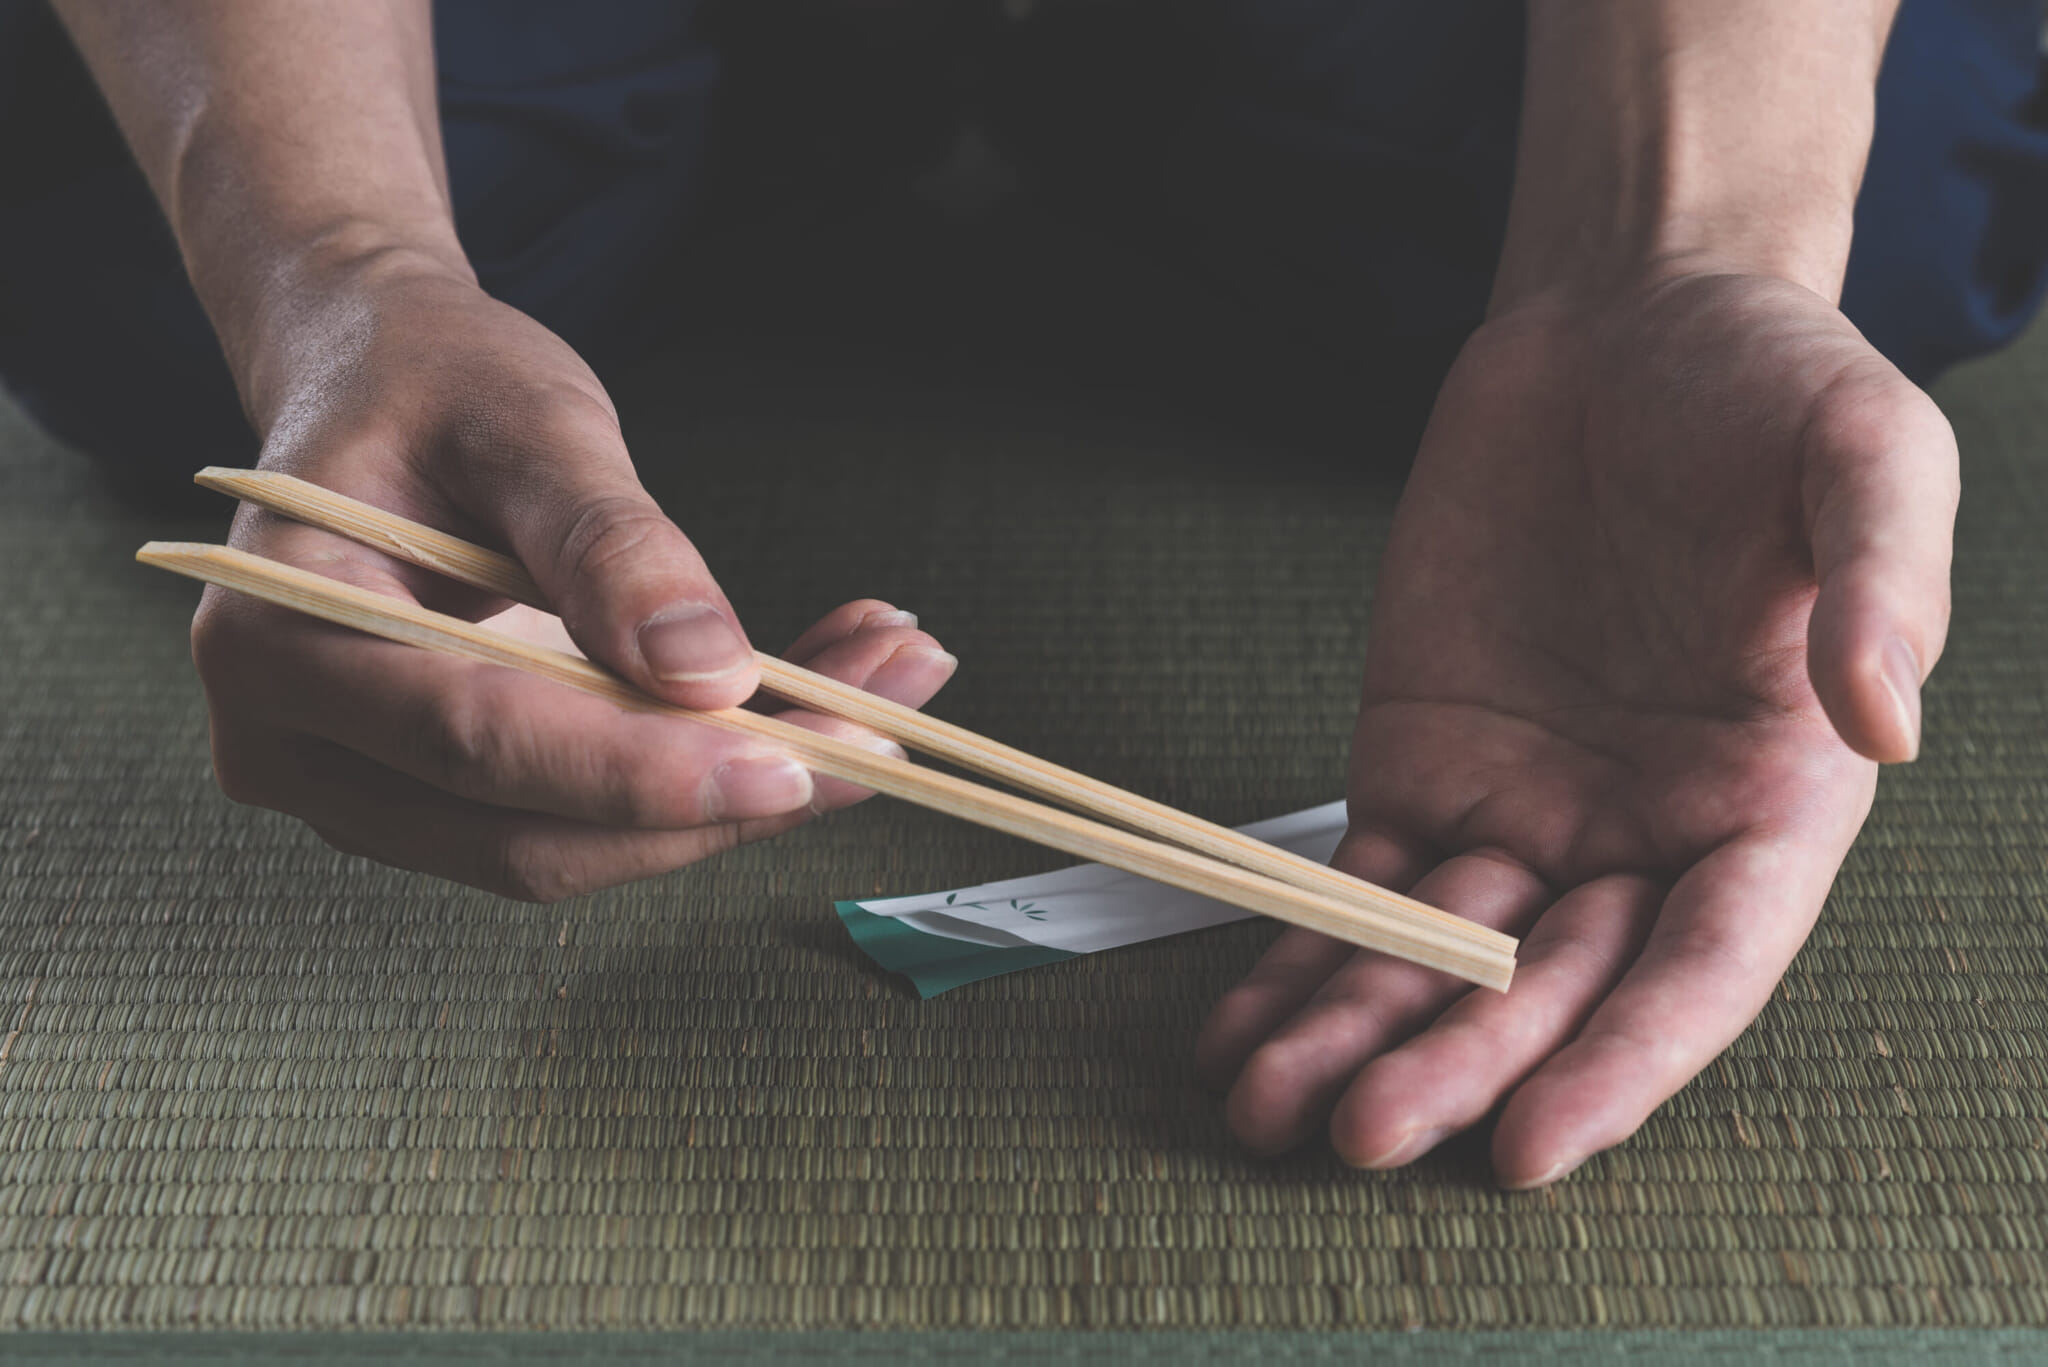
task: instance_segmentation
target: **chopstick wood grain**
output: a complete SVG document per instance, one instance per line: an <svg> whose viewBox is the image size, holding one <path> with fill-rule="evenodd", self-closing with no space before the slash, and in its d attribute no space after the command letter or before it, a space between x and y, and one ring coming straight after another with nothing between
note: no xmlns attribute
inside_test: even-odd
<svg viewBox="0 0 2048 1367"><path fill-rule="evenodd" d="M907 746L1036 795L1301 888L1376 909L1398 909L1415 918L1435 922L1449 934L1512 956L1514 938L1217 824L1209 822L761 652L755 652L764 690L800 706L862 724ZM516 560L317 485L279 472L208 467L194 477L200 485L349 538L468 585L544 610L552 609L534 580Z"/></svg>
<svg viewBox="0 0 2048 1367"><path fill-rule="evenodd" d="M153 542L138 551L138 560L357 630L456 657L530 672L636 711L671 715L766 739L784 747L814 770L1013 835L1446 972L1482 986L1505 991L1513 974L1513 954L1471 942L1399 907L1373 911L1270 879L1260 874L947 775L742 709L695 711L657 700L589 660L534 644L406 602L224 546Z"/></svg>

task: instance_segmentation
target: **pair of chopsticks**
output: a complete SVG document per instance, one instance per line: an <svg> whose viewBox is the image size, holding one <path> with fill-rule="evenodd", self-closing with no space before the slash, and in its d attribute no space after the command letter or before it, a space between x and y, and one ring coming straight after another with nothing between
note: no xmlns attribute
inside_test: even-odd
<svg viewBox="0 0 2048 1367"><path fill-rule="evenodd" d="M1064 851L1505 991L1512 978L1515 939L1223 827L1130 793L774 657L757 653L764 691L807 709L854 721L913 749L1124 826L1127 831L811 732L745 709L690 710L653 698L597 663L225 546L151 541L137 560L397 642L541 675L632 710L676 715L776 742L815 771ZM486 592L549 611L545 597L517 561L291 476L212 467L195 476L201 485L350 539Z"/></svg>

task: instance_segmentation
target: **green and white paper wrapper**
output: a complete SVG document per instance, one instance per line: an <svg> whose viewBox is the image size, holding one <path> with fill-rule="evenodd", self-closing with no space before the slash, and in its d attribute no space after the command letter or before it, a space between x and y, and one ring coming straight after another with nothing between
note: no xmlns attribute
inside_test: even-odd
<svg viewBox="0 0 2048 1367"><path fill-rule="evenodd" d="M860 948L884 968L908 977L924 999L974 981L1104 950L1254 917L1255 913L1098 864L1086 864L1052 873L909 897L837 902L836 909ZM1237 828L1241 832L1317 861L1328 861L1347 825L1342 800Z"/></svg>

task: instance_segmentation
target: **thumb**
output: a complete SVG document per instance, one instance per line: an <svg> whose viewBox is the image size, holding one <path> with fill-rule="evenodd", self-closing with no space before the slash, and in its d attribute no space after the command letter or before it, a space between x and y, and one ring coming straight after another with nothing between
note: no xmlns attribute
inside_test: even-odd
<svg viewBox="0 0 2048 1367"><path fill-rule="evenodd" d="M556 432L551 459L528 468L528 478L511 478L498 494L499 520L515 552L538 583L580 648L652 694L685 706L708 709L739 705L755 691L760 680L752 649L729 603L697 550L640 485L615 424L586 418L571 432Z"/></svg>
<svg viewBox="0 0 2048 1367"><path fill-rule="evenodd" d="M1942 651L1950 615L1949 575L1959 484L1956 442L1946 419L1927 396L1887 366L1884 373L1840 381L1830 389L1806 435L1805 514L1819 592L1810 620L1808 668L1813 686L1834 727L1854 750L1879 762L1907 762L1918 755L1921 726L1920 688Z"/></svg>

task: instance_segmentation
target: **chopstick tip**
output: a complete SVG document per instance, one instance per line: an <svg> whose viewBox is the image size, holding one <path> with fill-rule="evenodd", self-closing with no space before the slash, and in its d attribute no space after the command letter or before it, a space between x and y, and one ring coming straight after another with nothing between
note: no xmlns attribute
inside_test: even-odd
<svg viewBox="0 0 2048 1367"><path fill-rule="evenodd" d="M149 541L137 550L135 557L138 562L155 567L171 569L198 560L208 559L217 548L208 543Z"/></svg>

